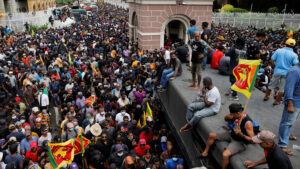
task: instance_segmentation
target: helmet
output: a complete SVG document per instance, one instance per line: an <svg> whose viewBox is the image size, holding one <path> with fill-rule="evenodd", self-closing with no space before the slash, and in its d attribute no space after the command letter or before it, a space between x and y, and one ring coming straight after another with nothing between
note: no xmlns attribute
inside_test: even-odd
<svg viewBox="0 0 300 169"><path fill-rule="evenodd" d="M290 40L289 38L286 42L286 45L291 46L292 46L292 47L296 45L296 41L295 40L290 38Z"/></svg>

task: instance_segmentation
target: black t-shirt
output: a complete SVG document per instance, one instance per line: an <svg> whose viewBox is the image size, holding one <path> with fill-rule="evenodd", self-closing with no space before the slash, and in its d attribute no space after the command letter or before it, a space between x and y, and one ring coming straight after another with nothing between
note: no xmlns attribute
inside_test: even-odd
<svg viewBox="0 0 300 169"><path fill-rule="evenodd" d="M204 52L205 47L204 43L206 42L202 40L199 41L201 42L197 42L195 41L191 44L192 52L192 63L202 63L203 58L202 60L201 58L200 60L199 55Z"/></svg>
<svg viewBox="0 0 300 169"><path fill-rule="evenodd" d="M254 60L259 59L255 56L258 55L260 52L260 45L258 41L254 40L250 40L249 44L248 42L247 45L247 59L250 60Z"/></svg>
<svg viewBox="0 0 300 169"><path fill-rule="evenodd" d="M204 36L207 35L207 40L204 41L206 41L209 39L211 31L208 29L206 29L206 31L205 29L201 35L201 39L205 40L204 39Z"/></svg>

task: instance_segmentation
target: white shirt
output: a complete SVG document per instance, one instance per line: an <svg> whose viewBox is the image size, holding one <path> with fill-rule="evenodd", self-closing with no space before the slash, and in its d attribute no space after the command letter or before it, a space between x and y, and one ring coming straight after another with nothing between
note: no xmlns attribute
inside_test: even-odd
<svg viewBox="0 0 300 169"><path fill-rule="evenodd" d="M106 114L102 115L99 113L97 113L95 119L96 117L96 123L101 123L104 119L105 121L105 115Z"/></svg>
<svg viewBox="0 0 300 169"><path fill-rule="evenodd" d="M68 90L73 88L74 84L72 82L71 84L69 83L65 86L65 90L68 91Z"/></svg>
<svg viewBox="0 0 300 169"><path fill-rule="evenodd" d="M123 122L123 117L126 116L128 116L130 122L131 119L129 114L125 112L125 115L124 114L123 116L121 112L117 114L115 120L119 122L117 123L119 123Z"/></svg>
<svg viewBox="0 0 300 169"><path fill-rule="evenodd" d="M50 132L48 132L46 137L45 138L42 134L40 137L38 141L38 146L41 147L43 142L43 141L48 140L50 142L51 142L52 136Z"/></svg>
<svg viewBox="0 0 300 169"><path fill-rule="evenodd" d="M164 56L164 58L167 65L169 60L170 62L170 51L166 50Z"/></svg>
<svg viewBox="0 0 300 169"><path fill-rule="evenodd" d="M38 97L38 101L40 105L41 103L40 102L42 99L42 105L40 106L44 106L42 107L47 106L49 105L49 99L47 95L43 93L42 94L40 93Z"/></svg>
<svg viewBox="0 0 300 169"><path fill-rule="evenodd" d="M120 107L123 107L129 104L130 102L128 98L126 97L123 101L122 98L119 98L117 102L119 103Z"/></svg>
<svg viewBox="0 0 300 169"><path fill-rule="evenodd" d="M219 91L216 87L214 87L206 93L206 97L208 101L213 103L210 107L213 111L217 113L218 112L219 112L221 105L221 97Z"/></svg>

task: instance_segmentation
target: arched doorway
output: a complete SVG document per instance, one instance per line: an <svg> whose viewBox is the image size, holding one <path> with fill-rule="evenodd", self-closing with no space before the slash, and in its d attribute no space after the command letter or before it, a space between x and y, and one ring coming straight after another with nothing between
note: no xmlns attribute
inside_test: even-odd
<svg viewBox="0 0 300 169"><path fill-rule="evenodd" d="M132 26L133 24L132 33L132 42L136 42L138 37L138 19L135 11L132 16Z"/></svg>
<svg viewBox="0 0 300 169"><path fill-rule="evenodd" d="M161 31L161 36L160 45L161 47L164 46L170 41L173 43L179 42L183 41L181 42L187 43L188 40L187 31L189 27L189 23L190 19L187 16L183 15L172 15L174 16L170 16L163 24Z"/></svg>

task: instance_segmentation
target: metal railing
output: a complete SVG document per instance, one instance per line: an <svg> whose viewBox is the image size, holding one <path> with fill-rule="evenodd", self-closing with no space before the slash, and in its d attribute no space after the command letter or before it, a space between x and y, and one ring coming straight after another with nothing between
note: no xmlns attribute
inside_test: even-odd
<svg viewBox="0 0 300 169"><path fill-rule="evenodd" d="M258 28L268 28L279 29L283 23L284 25L285 23L286 27L293 27L297 30L298 29L300 29L300 14L294 14L288 13L284 14L278 13L280 14L264 13L255 13L251 12L247 13L220 13L214 12L212 16L212 21L217 24L228 24L232 25L236 27L243 27L254 26Z"/></svg>

